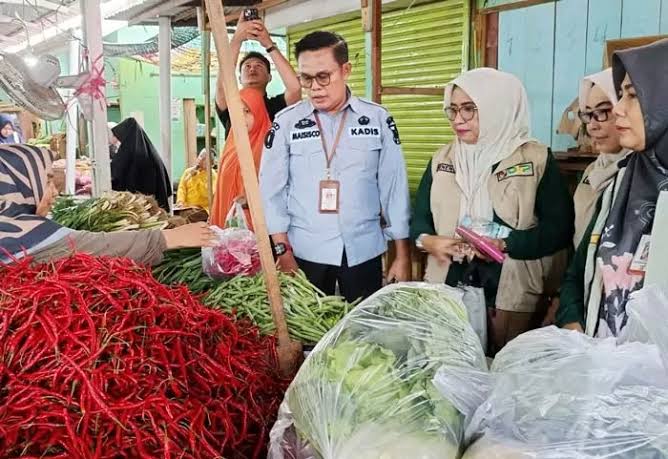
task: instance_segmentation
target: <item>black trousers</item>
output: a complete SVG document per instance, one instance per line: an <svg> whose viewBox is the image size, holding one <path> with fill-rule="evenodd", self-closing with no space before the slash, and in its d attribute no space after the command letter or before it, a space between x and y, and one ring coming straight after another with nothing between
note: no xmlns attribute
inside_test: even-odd
<svg viewBox="0 0 668 459"><path fill-rule="evenodd" d="M312 283L327 295L334 295L337 281L339 286L340 294L349 302L367 298L382 287L382 260L380 256L353 267L348 266L346 255L344 251L341 266L335 266L311 262L296 258L298 265Z"/></svg>

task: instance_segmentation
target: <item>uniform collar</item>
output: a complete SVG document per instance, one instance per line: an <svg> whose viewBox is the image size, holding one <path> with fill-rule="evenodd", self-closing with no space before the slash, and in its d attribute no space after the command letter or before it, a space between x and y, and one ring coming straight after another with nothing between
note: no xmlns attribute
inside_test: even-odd
<svg viewBox="0 0 668 459"><path fill-rule="evenodd" d="M346 102L341 111L345 110L349 107L356 113L361 113L360 108L360 102L358 98L353 95L349 87L347 87L347 92L348 98ZM307 105L308 115L313 114L316 110L311 101L307 99Z"/></svg>

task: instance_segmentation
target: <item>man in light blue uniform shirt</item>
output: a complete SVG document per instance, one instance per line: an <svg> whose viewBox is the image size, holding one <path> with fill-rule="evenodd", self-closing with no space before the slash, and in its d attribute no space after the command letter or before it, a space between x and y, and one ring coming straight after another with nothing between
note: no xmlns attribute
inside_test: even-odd
<svg viewBox="0 0 668 459"><path fill-rule="evenodd" d="M396 124L386 109L379 105L353 96L346 84L351 72L347 44L341 36L328 32L313 32L298 42L295 48L299 69L299 79L309 98L280 112L267 136L260 171L260 184L269 232L272 236L281 269L288 273L302 268L311 282L328 294L333 294L337 283L343 296L350 301L367 297L382 286L382 255L387 249L387 240L395 241L397 256L386 275L389 281L404 281L410 278L409 233L409 196L406 170Z"/></svg>

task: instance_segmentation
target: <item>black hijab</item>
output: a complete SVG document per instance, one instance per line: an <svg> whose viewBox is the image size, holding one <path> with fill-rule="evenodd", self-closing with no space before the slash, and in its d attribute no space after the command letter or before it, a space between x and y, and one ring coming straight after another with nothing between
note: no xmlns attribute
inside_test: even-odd
<svg viewBox="0 0 668 459"><path fill-rule="evenodd" d="M627 322L626 305L630 293L643 287L644 277L627 274L628 268L643 235L652 233L655 209L659 193L668 189L668 38L647 46L616 52L613 57L613 77L616 91L620 91L623 80L628 72L643 113L646 142L644 151L634 152L619 164L627 167L604 228L598 253L598 263L602 266L605 289L600 318L615 336Z"/></svg>
<svg viewBox="0 0 668 459"><path fill-rule="evenodd" d="M169 212L169 198L172 194L172 188L167 170L150 139L134 118L127 118L112 129L113 134L121 143L117 152L113 155L111 163L112 189L118 191L127 191L154 196L162 208Z"/></svg>

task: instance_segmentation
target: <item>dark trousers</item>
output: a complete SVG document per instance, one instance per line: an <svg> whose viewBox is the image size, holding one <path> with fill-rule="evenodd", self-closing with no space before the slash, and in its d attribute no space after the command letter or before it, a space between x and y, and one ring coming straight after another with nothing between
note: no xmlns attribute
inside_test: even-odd
<svg viewBox="0 0 668 459"><path fill-rule="evenodd" d="M382 260L380 256L353 267L348 266L346 255L344 251L341 266L335 266L311 262L296 258L299 267L304 272L311 283L328 295L334 295L338 280L340 294L349 302L367 298L382 287Z"/></svg>

